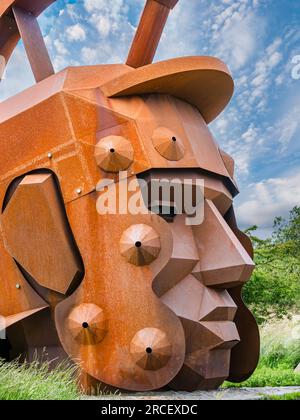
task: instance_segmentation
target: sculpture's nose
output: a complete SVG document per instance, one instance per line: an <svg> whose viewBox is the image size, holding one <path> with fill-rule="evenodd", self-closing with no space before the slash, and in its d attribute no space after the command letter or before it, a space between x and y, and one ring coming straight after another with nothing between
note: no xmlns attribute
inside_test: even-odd
<svg viewBox="0 0 300 420"><path fill-rule="evenodd" d="M231 324L234 320L236 314L237 308L236 304L232 299L227 290L217 290L205 286L199 281L195 275L190 274L184 279L160 298L162 302L181 318L195 322L199 322L208 324L215 323Z"/></svg>
<svg viewBox="0 0 300 420"><path fill-rule="evenodd" d="M206 286L210 286L222 288L229 288L241 285L248 281L252 273L255 266L252 260L211 200L206 200L205 205L205 220L201 225L194 227L194 235L198 246L200 258L200 273L201 279Z"/></svg>

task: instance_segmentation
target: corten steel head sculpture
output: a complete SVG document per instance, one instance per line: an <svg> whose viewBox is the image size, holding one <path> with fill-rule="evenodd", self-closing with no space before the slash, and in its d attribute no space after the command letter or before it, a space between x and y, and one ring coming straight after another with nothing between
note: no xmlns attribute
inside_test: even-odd
<svg viewBox="0 0 300 420"><path fill-rule="evenodd" d="M233 93L233 81L226 64L213 57L187 57L151 64L169 13L179 0L148 0L126 64L70 68L55 74L35 18L55 0L2 0L0 7L0 54L8 60L18 41L22 38L37 84L31 88L0 104L0 149L1 249L0 314L5 320L7 330L6 357L12 358L22 355L31 361L35 352L41 355L45 347L50 359L69 357L81 366L81 383L87 388L98 382L126 390L142 391L158 389L167 385L175 390L215 389L226 379L239 383L249 377L257 365L259 350L258 328L252 315L242 302L241 291L253 271L251 242L237 227L232 202L238 191L234 179L234 163L231 157L218 148L207 126L224 110ZM98 214L96 206L99 195L95 187L101 179L112 179L117 192L121 189L120 170L123 176L151 185L161 179L204 179L204 222L198 225L185 224L185 215L172 211L173 201L169 201L170 215L160 215L147 210L142 214Z"/></svg>

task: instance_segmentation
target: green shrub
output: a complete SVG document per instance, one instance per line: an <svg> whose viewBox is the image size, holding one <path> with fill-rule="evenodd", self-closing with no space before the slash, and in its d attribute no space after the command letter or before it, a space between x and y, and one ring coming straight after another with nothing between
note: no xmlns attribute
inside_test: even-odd
<svg viewBox="0 0 300 420"><path fill-rule="evenodd" d="M251 279L245 286L243 292L245 302L250 307L259 323L262 324L268 321L272 315L281 318L287 315L292 311L300 313L300 207L295 207L290 213L290 218L286 220L282 218L276 218L274 222L274 228L272 237L266 240L262 240L255 236L256 226L249 228L246 232L251 238L254 245L256 268Z"/></svg>

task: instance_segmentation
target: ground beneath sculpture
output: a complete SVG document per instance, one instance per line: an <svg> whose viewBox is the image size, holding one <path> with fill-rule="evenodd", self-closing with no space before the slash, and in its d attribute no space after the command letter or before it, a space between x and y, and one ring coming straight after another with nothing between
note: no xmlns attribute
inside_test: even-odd
<svg viewBox="0 0 300 420"><path fill-rule="evenodd" d="M196 401L205 400L259 400L269 396L282 396L287 394L300 393L300 387L280 387L276 388L268 387L264 388L251 388L223 389L216 391L202 391L190 393L182 392L175 392L171 391L162 393L162 392L139 393L129 394L121 394L98 397L86 397L83 399L94 400L198 400Z"/></svg>

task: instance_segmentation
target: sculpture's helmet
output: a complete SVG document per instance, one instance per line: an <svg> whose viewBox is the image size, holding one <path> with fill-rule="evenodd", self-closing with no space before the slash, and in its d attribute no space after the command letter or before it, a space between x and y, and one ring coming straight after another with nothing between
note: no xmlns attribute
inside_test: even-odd
<svg viewBox="0 0 300 420"><path fill-rule="evenodd" d="M72 67L55 74L34 17L54 1L14 0L0 7L0 52L7 60L21 35L38 84L0 104L1 179L0 194L2 204L0 254L2 270L0 286L0 315L5 318L13 355L21 351L13 345L23 340L22 352L30 359L33 353L46 347L51 356L68 356L81 366L83 383L98 381L111 386L131 390L152 390L166 386L186 390L217 387L226 379L241 381L250 376L257 364L259 348L258 330L253 317L242 301L241 290L253 271L251 243L236 225L232 202L238 191L234 178L234 160L217 146L208 126L226 107L233 93L233 81L226 64L213 57L187 57L151 64L167 15L178 0L148 0L126 64ZM192 199L192 210L189 214L185 205L187 195ZM166 195L161 184L173 185Z"/></svg>

